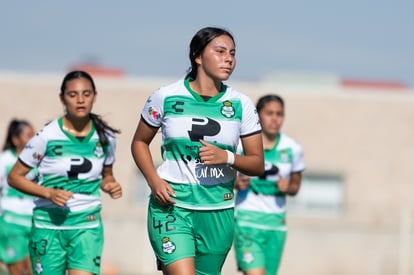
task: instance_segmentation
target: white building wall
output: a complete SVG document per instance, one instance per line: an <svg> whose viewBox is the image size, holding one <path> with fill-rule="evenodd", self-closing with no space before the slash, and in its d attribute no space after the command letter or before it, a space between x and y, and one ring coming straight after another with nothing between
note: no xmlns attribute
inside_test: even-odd
<svg viewBox="0 0 414 275"><path fill-rule="evenodd" d="M286 83L246 83L229 81L230 85L247 94L255 101L261 95L271 92L281 93L286 102L286 118L283 130L302 144L305 154L306 170L304 174L339 175L343 180L343 209L338 213L331 215L310 211L288 212L289 231L280 275L355 275L402 275L414 273L414 267L410 259L414 257L412 223L414 203L413 197L414 129L414 95L409 91L345 90L339 86L314 83L297 85ZM114 201L104 196L103 214L106 238L103 259L103 270L108 274L115 270L120 274L160 274L155 271L155 262L146 232L146 197L148 189L137 171L130 152L130 143L140 115L141 108L152 91L176 79L136 78L110 79L96 78L98 97L93 110L114 126L123 132L118 136L117 159L115 166L115 176L124 186L124 198ZM58 96L63 75L16 74L4 73L0 75L0 137L4 140L6 127L12 117L29 119L38 130L47 122L63 114L63 109ZM223 274L237 274L232 251L224 266ZM160 162L159 148L160 134L151 146L156 164Z"/></svg>

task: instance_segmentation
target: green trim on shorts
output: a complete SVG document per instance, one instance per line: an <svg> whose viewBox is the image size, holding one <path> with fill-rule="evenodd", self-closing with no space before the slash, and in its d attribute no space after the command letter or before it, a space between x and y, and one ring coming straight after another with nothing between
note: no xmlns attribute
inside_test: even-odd
<svg viewBox="0 0 414 275"><path fill-rule="evenodd" d="M3 210L3 211L2 215L4 220L6 223L15 224L30 228L32 225L32 215L19 214L8 210Z"/></svg>
<svg viewBox="0 0 414 275"><path fill-rule="evenodd" d="M33 220L35 228L61 229L62 230L78 229L95 228L99 226L100 222L100 216L101 206L97 206L89 209L75 212L71 212L66 208L38 208L34 209L33 216Z"/></svg>
<svg viewBox="0 0 414 275"><path fill-rule="evenodd" d="M264 230L268 230L287 231L286 220L286 212L278 213L266 213L259 211L255 211L240 209L238 209L236 213L236 222L239 226L250 227Z"/></svg>

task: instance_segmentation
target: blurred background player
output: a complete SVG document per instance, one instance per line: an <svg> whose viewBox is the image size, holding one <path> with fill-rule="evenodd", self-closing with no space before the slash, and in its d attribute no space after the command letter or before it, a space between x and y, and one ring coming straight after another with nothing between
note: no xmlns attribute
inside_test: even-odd
<svg viewBox="0 0 414 275"><path fill-rule="evenodd" d="M7 181L7 177L11 169L18 159L18 156L35 133L34 129L30 123L25 120L21 120L13 119L9 124L6 139L3 147L3 151L0 155L0 251L0 260L6 263L9 274L13 275L32 274L28 248L31 228L31 224L33 205L33 197L23 193L10 186ZM27 175L27 179L36 181L36 169L32 169Z"/></svg>
<svg viewBox="0 0 414 275"><path fill-rule="evenodd" d="M236 184L237 193L236 200L236 219L234 248L239 269L243 271L245 275L272 275L277 274L286 238L286 195L295 196L299 190L304 166L302 147L291 138L280 132L285 117L284 102L279 95L266 95L259 99L256 106L262 127L262 132L265 163L265 173L258 177L249 177L241 174L237 177Z"/></svg>

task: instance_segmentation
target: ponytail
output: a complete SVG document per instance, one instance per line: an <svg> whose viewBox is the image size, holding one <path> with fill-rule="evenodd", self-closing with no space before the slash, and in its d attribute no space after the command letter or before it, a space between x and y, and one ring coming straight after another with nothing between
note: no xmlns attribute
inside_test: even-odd
<svg viewBox="0 0 414 275"><path fill-rule="evenodd" d="M107 145L109 141L107 136L108 132L107 133L108 130L114 133L120 133L120 130L116 129L113 128L106 123L99 115L92 113L90 113L90 117L94 124L96 130L99 137L99 139L102 145Z"/></svg>

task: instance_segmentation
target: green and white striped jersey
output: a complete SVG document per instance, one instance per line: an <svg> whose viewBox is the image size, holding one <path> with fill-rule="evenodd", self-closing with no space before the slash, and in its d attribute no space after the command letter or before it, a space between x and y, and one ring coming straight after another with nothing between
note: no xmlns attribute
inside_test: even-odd
<svg viewBox="0 0 414 275"><path fill-rule="evenodd" d="M277 142L271 150L264 150L265 170L264 176L256 177L252 177L250 188L245 190L238 190L236 198L236 215L243 214L242 217L247 217L252 227L264 227L281 226L272 222L273 214L284 214L286 211L286 195L278 190L277 183L280 177L290 180L290 173L303 171L305 168L303 156L303 149L296 141L284 134L279 134ZM269 215L268 219L265 218L267 213Z"/></svg>
<svg viewBox="0 0 414 275"><path fill-rule="evenodd" d="M227 150L234 152L241 137L257 134L261 129L256 109L249 98L226 85L222 85L222 90L218 95L205 101L200 95L191 90L188 78L159 89L150 96L143 109L141 115L144 121L152 127L161 127L162 133L162 143L161 150L163 162L157 169L159 176L169 182L177 195L174 199L177 206L190 209L222 209L234 207L233 189L236 172L232 167L225 164L219 165L204 165L199 157L200 139Z"/></svg>
<svg viewBox="0 0 414 275"><path fill-rule="evenodd" d="M5 222L26 226L30 226L34 204L33 201L33 197L25 194L10 186L7 181L7 177L18 158L15 151L12 149L8 149L0 154L0 187L1 191L0 196L0 214L4 215ZM36 172L37 169L32 169L25 177L35 182L37 173Z"/></svg>
<svg viewBox="0 0 414 275"><path fill-rule="evenodd" d="M29 167L38 167L39 178L38 184L51 188L63 189L74 193L73 198L69 199L65 207L58 207L49 200L41 198L35 198L34 221L36 226L48 228L57 228L66 229L92 227L92 224L84 225L80 226L75 219L71 222L71 215L86 213L91 210L101 207L100 186L102 178L103 165L112 165L115 160L115 135L111 132L107 131L107 136L109 141L109 145L103 146L100 141L94 126L86 137L80 140L63 130L62 125L62 118L53 121L47 125L31 139L18 158ZM62 215L63 212L67 217L63 220L59 220L58 225L55 219L46 217L56 215ZM94 226L97 226L97 221L93 218L89 217ZM47 210L47 215L37 216Z"/></svg>

